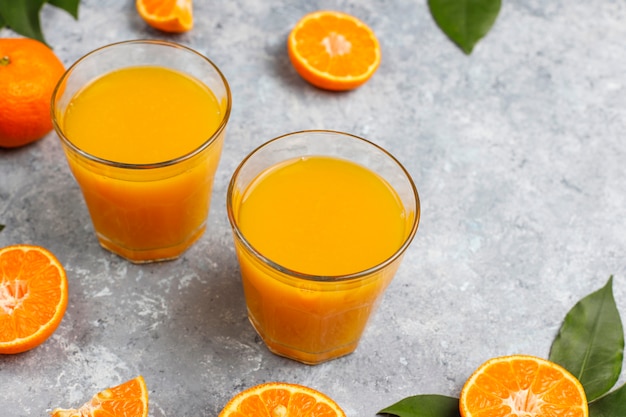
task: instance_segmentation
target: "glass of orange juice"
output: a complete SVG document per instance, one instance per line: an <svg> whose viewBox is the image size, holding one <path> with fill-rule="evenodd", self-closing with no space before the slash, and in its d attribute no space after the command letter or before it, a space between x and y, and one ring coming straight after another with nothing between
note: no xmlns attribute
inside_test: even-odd
<svg viewBox="0 0 626 417"><path fill-rule="evenodd" d="M52 98L52 116L54 126L63 146L69 166L82 191L98 240L103 247L135 263L176 259L202 235L206 227L213 181L220 158L225 132L231 109L231 93L226 79L216 65L196 51L175 43L155 40L137 40L122 42L102 47L82 57L68 69L57 85Z"/></svg>
<svg viewBox="0 0 626 417"><path fill-rule="evenodd" d="M228 188L227 208L240 268L249 320L271 352L308 364L316 364L351 353L356 349L367 322L396 271L406 250L417 231L420 215L418 192L408 172L391 154L366 139L336 131L301 131L281 136L262 145L246 157L234 172Z"/></svg>

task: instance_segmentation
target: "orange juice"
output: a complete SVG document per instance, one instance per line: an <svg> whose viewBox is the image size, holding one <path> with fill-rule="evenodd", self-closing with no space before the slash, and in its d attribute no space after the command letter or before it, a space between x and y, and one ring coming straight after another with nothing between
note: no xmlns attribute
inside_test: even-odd
<svg viewBox="0 0 626 417"><path fill-rule="evenodd" d="M348 160L325 156L308 156L281 162L262 172L240 193L234 194L234 218L243 239L235 239L250 320L269 348L276 353L307 363L313 364L352 352L356 347L362 332L380 296L391 280L400 262L400 257L396 258L385 267L369 273L365 272L392 259L411 233L416 213L407 209L393 188L382 178L371 170ZM262 257L271 262L265 262L246 248L244 240ZM341 277L362 273L358 278L346 279ZM299 274L307 275L309 279L298 279Z"/></svg>
<svg viewBox="0 0 626 417"><path fill-rule="evenodd" d="M223 109L214 94L200 82L186 75L168 68L152 66L138 66L119 69L108 73L87 85L72 98L65 112L62 125L66 136L81 150L105 160L129 164L153 164L175 159L194 151L215 133L223 117Z"/></svg>
<svg viewBox="0 0 626 417"><path fill-rule="evenodd" d="M77 91L70 99L63 114L57 116L58 130L74 147L65 146L69 165L82 190L100 243L106 248L135 262L169 259L176 257L203 233L209 208L213 178L220 158L227 105L226 100L219 100L207 86L182 72L158 66L144 65L118 69L104 74ZM84 154L93 156L85 159Z"/></svg>

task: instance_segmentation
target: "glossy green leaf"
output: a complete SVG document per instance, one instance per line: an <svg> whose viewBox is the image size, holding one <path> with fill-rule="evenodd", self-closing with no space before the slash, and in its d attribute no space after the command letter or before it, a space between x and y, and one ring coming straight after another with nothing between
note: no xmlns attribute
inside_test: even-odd
<svg viewBox="0 0 626 417"><path fill-rule="evenodd" d="M589 417L611 417L626 416L626 383L619 388L589 404Z"/></svg>
<svg viewBox="0 0 626 417"><path fill-rule="evenodd" d="M567 314L557 335L551 347L549 359L563 366L579 379L585 390L588 401L592 401L607 393L616 383L621 372L624 349L624 332L618 309L613 296L611 276L604 287L580 300Z"/></svg>
<svg viewBox="0 0 626 417"><path fill-rule="evenodd" d="M400 417L459 417L459 399L440 395L416 395L404 399L378 412L377 414L388 414Z"/></svg>
<svg viewBox="0 0 626 417"><path fill-rule="evenodd" d="M45 43L44 37L40 25L39 13L46 0L0 0L0 14L6 26L10 27L14 31L24 36L35 39Z"/></svg>
<svg viewBox="0 0 626 417"><path fill-rule="evenodd" d="M428 3L431 14L439 27L453 42L467 54L471 54L476 43L486 35L493 25L499 13L501 6L501 0L429 0Z"/></svg>
<svg viewBox="0 0 626 417"><path fill-rule="evenodd" d="M48 0L49 4L59 8L67 12L76 19L78 19L78 12L80 0Z"/></svg>
<svg viewBox="0 0 626 417"><path fill-rule="evenodd" d="M17 33L30 38L36 39L42 42L46 43L41 29L40 18L40 12L47 0L0 0L0 28L7 26ZM64 10L77 19L80 0L48 0L50 5Z"/></svg>

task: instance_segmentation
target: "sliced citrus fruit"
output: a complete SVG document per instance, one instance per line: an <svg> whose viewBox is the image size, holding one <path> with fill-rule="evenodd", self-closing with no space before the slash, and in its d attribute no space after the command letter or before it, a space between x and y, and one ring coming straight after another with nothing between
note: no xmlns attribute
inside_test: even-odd
<svg viewBox="0 0 626 417"><path fill-rule="evenodd" d="M288 54L295 69L305 80L320 88L337 91L354 89L369 80L380 64L381 56L380 45L373 31L363 22L355 17L344 13L333 11L318 11L306 15L299 21L291 31L288 38Z"/></svg>
<svg viewBox="0 0 626 417"><path fill-rule="evenodd" d="M535 417L588 417L588 406L584 389L578 379L565 369L554 362L528 355L512 355L490 359L480 366L465 383L460 395L460 412L463 417L497 417L512 416Z"/></svg>
<svg viewBox="0 0 626 417"><path fill-rule="evenodd" d="M314 389L300 385L281 382L269 382L252 387L239 393L231 399L220 413L218 417L242 417L246 416L263 417L301 417L305 416L326 417L345 417L344 411L328 396Z"/></svg>
<svg viewBox="0 0 626 417"><path fill-rule="evenodd" d="M51 417L148 417L148 391L143 376L138 376L135 378L127 381L117 386L106 389L94 395L91 400L82 405L79 409L55 409L50 413Z"/></svg>
<svg viewBox="0 0 626 417"><path fill-rule="evenodd" d="M32 245L13 245L0 249L0 353L5 354L21 353L40 345L54 333L63 318L68 303L68 286L65 269L53 254L44 248Z"/></svg>
<svg viewBox="0 0 626 417"><path fill-rule="evenodd" d="M193 15L192 0L136 0L136 8L142 19L152 27L167 32L179 33L191 30L193 26Z"/></svg>

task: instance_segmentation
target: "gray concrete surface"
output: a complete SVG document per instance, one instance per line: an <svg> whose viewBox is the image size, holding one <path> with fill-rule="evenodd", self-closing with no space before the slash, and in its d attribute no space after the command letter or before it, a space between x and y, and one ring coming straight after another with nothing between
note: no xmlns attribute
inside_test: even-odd
<svg viewBox="0 0 626 417"><path fill-rule="evenodd" d="M58 139L53 133L36 144L14 151L0 150L0 223L7 225L0 235L0 245L31 243L46 246L64 263L70 279L70 302L61 326L45 344L25 354L0 357L0 415L11 417L44 416L51 407L79 405L97 391L142 373L150 389L150 417L216 416L231 395L260 382L279 380L309 385L332 396L351 417L374 416L378 410L410 395L434 393L457 396L465 379L483 360L501 354L524 353L547 357L552 340L566 313L579 299L604 285L612 273L618 308L626 318L626 5L619 0L506 0L494 28L469 57L460 52L433 23L425 0L380 0L299 2L242 0L215 2L195 0L196 27L186 35L166 35L146 27L129 0L82 0L79 21L47 5L42 12L43 30L66 66L92 49L112 42L136 38L171 39L195 48L220 66L231 84L234 106L223 155L216 179L208 232L177 262L135 266L98 247L81 194L67 167ZM310 128L342 130L371 139L397 156L413 176L422 197L422 221L416 237L355 354L315 367L307 366L269 354L248 322L225 207L225 192L230 175L244 155L264 141L287 132ZM366 20L381 40L383 63L368 84L350 93L328 93L309 86L292 70L284 43L290 28L307 11L337 8ZM15 36L5 28L0 36Z"/></svg>

